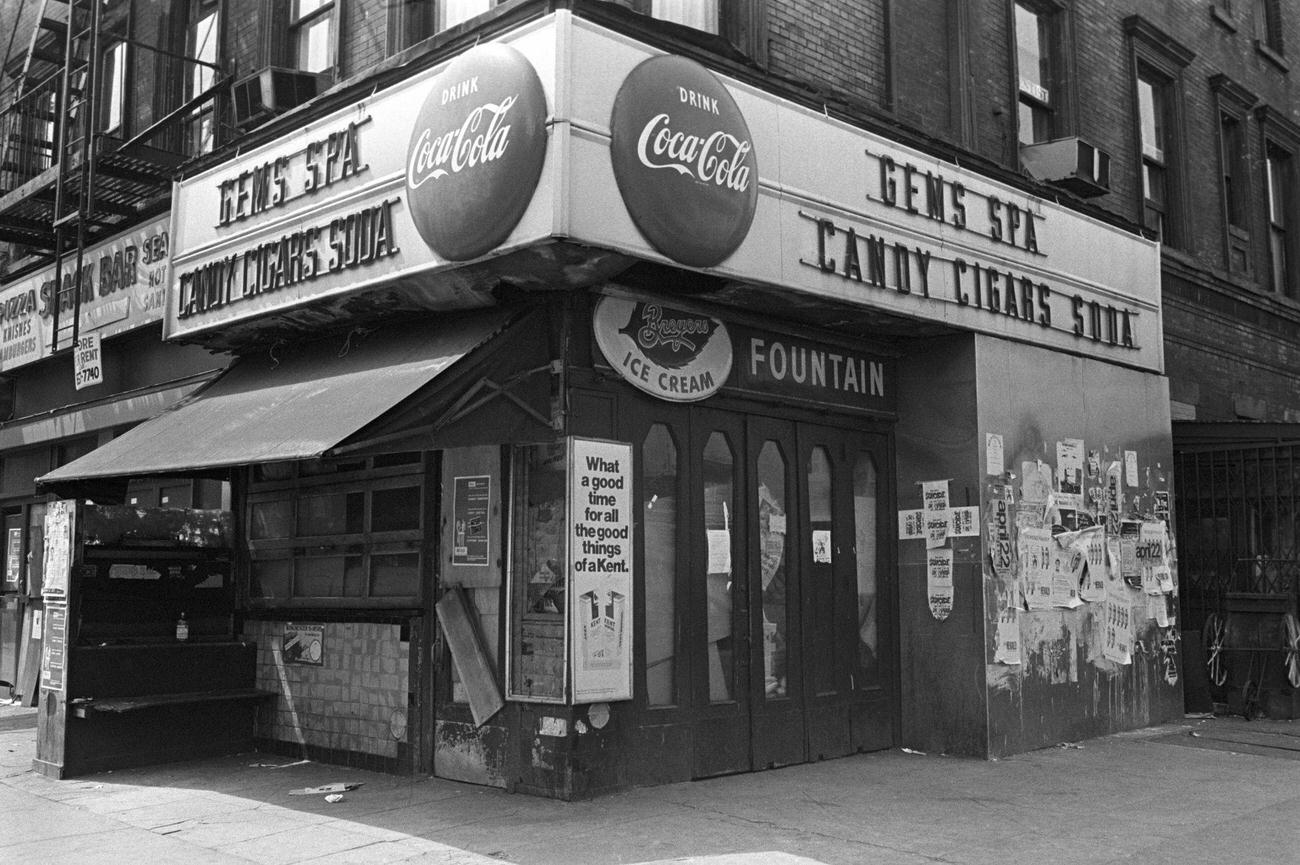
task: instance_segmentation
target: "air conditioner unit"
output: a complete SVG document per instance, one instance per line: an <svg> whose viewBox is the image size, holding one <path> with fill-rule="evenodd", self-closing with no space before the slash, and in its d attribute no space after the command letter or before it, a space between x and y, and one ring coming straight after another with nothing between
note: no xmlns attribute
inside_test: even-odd
<svg viewBox="0 0 1300 865"><path fill-rule="evenodd" d="M236 127L246 128L263 122L313 98L317 92L318 80L315 74L301 71L275 67L267 67L235 83L233 87L234 117Z"/></svg>
<svg viewBox="0 0 1300 865"><path fill-rule="evenodd" d="M1024 167L1034 178L1055 184L1084 199L1099 196L1110 192L1109 181L1110 155L1077 137L1069 137L1030 145L1022 145L1020 149L1021 161Z"/></svg>

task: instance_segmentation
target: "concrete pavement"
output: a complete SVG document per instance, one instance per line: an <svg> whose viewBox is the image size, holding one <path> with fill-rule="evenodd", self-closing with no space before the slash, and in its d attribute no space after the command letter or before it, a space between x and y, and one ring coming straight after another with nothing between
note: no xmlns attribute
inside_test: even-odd
<svg viewBox="0 0 1300 865"><path fill-rule="evenodd" d="M1223 859L1238 864L1300 862L1300 727L1285 721L1195 720L989 762L895 751L753 774L630 791L591 802L562 803L435 779L404 778L256 754L114 772L58 782L33 774L34 710L0 706L0 862L187 863L403 863L558 865L606 865L680 860L717 865L992 863L1188 863ZM289 790L341 781L363 784L332 805L319 796L289 796Z"/></svg>

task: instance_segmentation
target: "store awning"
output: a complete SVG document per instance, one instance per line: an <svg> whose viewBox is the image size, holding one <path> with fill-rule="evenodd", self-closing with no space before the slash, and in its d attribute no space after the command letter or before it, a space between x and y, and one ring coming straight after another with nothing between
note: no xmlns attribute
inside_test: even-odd
<svg viewBox="0 0 1300 865"><path fill-rule="evenodd" d="M501 311L366 333L357 331L290 349L273 350L240 360L203 390L82 457L36 479L45 486L108 478L153 475L186 475L249 464L318 457L335 448L416 393L505 328L509 315Z"/></svg>

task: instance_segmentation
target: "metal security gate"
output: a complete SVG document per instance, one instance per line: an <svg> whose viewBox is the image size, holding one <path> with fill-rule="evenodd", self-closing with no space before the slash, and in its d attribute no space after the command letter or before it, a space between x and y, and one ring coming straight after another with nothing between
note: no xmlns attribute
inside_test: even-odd
<svg viewBox="0 0 1300 865"><path fill-rule="evenodd" d="M1300 685L1300 633L1295 619L1300 578L1300 440L1278 440L1268 443L1199 444L1180 448L1175 434L1175 480L1179 499L1176 513L1183 632L1198 633L1212 695L1233 711L1248 715L1264 710L1274 716L1294 717L1296 688Z"/></svg>

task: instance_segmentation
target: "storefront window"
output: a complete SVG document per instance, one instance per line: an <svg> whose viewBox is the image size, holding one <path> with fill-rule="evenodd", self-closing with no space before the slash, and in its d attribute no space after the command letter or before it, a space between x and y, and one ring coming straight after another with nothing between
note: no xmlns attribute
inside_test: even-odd
<svg viewBox="0 0 1300 865"><path fill-rule="evenodd" d="M257 467L250 474L246 529L250 561L250 598L257 604L283 603L340 604L374 606L413 605L422 591L423 461L419 453L396 460L380 458L340 462L316 460Z"/></svg>
<svg viewBox="0 0 1300 865"><path fill-rule="evenodd" d="M786 462L777 443L769 439L762 447L758 460L759 548L761 567L763 647L763 669L766 697L771 700L788 697L787 666L788 632L786 562L787 503L786 494Z"/></svg>
<svg viewBox="0 0 1300 865"><path fill-rule="evenodd" d="M734 699L734 647L732 623L733 611L732 533L731 528L734 517L734 460L730 445L723 432L713 432L703 452L704 495L704 515L707 544L706 586L708 652L707 657L710 702L726 702Z"/></svg>
<svg viewBox="0 0 1300 865"><path fill-rule="evenodd" d="M832 477L830 461L825 447L818 446L811 451L807 475L811 561L804 588L804 597L811 608L811 621L824 625L836 622L833 598L832 547ZM813 683L818 694L836 692L835 673L838 667L834 652L836 627L823 626L813 628L809 638Z"/></svg>
<svg viewBox="0 0 1300 865"><path fill-rule="evenodd" d="M558 703L565 698L565 621L567 580L564 550L566 478L566 452L564 442L521 447L515 451L512 520L511 595L511 643L510 696Z"/></svg>
<svg viewBox="0 0 1300 865"><path fill-rule="evenodd" d="M878 480L874 458L868 453L863 452L858 454L853 473L853 483L857 578L858 666L858 687L873 687L879 685L877 578L877 564L878 560L877 537Z"/></svg>
<svg viewBox="0 0 1300 865"><path fill-rule="evenodd" d="M644 529L645 634L646 644L645 670L648 705L669 705L675 703L675 588L678 547L676 528L677 524L678 450L668 429L664 424L655 424L648 433L641 450L642 480L640 486Z"/></svg>

